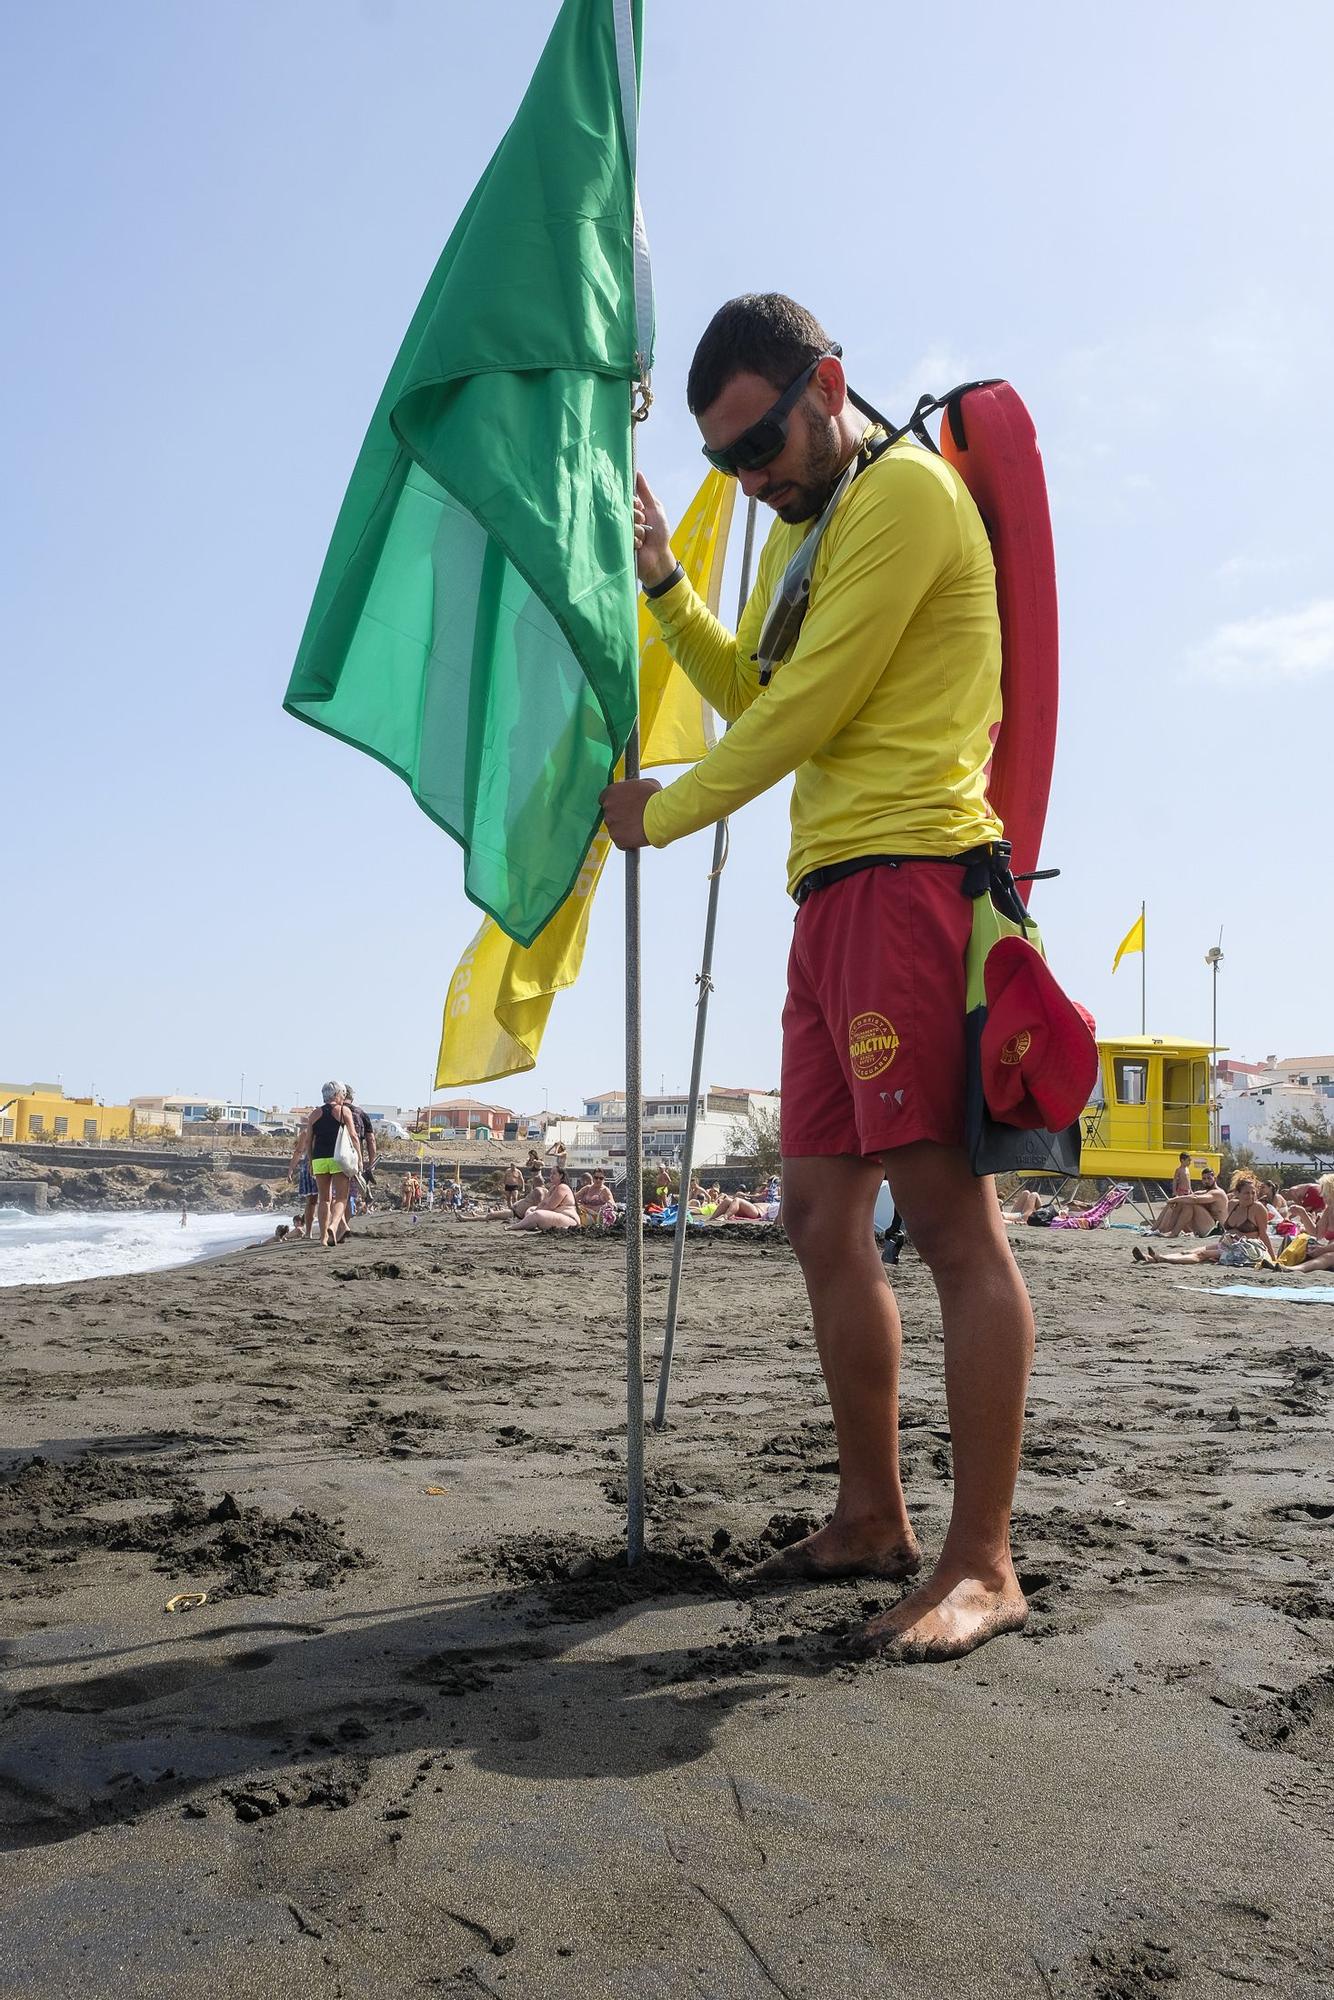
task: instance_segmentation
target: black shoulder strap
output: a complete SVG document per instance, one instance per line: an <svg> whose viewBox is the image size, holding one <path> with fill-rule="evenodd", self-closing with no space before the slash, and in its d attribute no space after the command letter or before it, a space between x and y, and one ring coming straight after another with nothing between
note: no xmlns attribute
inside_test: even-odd
<svg viewBox="0 0 1334 2000"><path fill-rule="evenodd" d="M872 461L891 445L910 433L925 448L934 453L939 449L925 427L925 418L939 410L944 410L955 443L961 450L966 447L962 410L962 398L970 390L995 384L1004 378L979 378L958 385L940 396L922 394L906 424L895 426L868 402L849 387L847 393L854 406L883 429L886 435L868 452L868 462Z"/></svg>

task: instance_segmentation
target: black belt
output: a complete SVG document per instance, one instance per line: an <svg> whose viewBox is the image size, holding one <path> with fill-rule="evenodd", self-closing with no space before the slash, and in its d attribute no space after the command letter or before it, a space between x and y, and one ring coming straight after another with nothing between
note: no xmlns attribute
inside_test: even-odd
<svg viewBox="0 0 1334 2000"><path fill-rule="evenodd" d="M877 867L897 867L909 863L925 862L968 869L1002 856L1008 863L1009 843L1000 842L986 844L953 856L932 855L876 854L857 857L816 869L803 876L793 891L793 899L799 906L813 893L857 873Z"/></svg>
<svg viewBox="0 0 1334 2000"><path fill-rule="evenodd" d="M1026 912L1013 886L1016 880L1050 879L1059 874L1059 870L1040 870L1015 878L1010 871L1011 844L1004 840L983 844L952 856L875 854L857 857L812 870L800 879L792 895L799 907L813 893L849 876L876 867L898 867L912 862L951 866L965 870L959 887L970 900L992 891L1001 907L1009 903L1009 913L1020 921L1026 921Z"/></svg>

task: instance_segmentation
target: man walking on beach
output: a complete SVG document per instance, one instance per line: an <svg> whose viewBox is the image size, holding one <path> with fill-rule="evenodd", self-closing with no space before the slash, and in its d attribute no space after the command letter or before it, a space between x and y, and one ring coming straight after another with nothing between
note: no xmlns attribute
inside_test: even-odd
<svg viewBox="0 0 1334 2000"><path fill-rule="evenodd" d="M710 754L665 791L652 779L615 783L602 795L607 827L618 847L661 846L722 818L795 771L788 884L799 905L789 964L782 1074L783 1218L803 1271L839 1445L840 1489L832 1520L765 1567L780 1578L909 1577L921 1566L897 1465L900 1316L873 1238L873 1211L882 1176L940 1295L955 1482L952 1519L932 1576L865 1629L868 1641L901 1659L949 1659L1026 1620L1008 1543L1034 1322L990 1180L974 1178L964 1146L965 954L973 907L949 858L1002 837L985 789L1000 716L1000 639L993 563L985 529L961 479L945 461L903 441L876 452L877 432L851 403L836 346L809 312L777 293L734 299L716 314L694 354L687 391L710 461L777 514L737 635L727 632L684 578L661 506L641 477L634 511L637 573L674 658L732 727ZM786 567L854 461L858 469L822 534L796 646L764 687L754 658L767 607Z"/></svg>
<svg viewBox="0 0 1334 2000"><path fill-rule="evenodd" d="M355 1102L354 1090L350 1084L344 1084L347 1102L351 1112L361 1150L363 1177L365 1188L362 1201L368 1213L373 1202L370 1191L377 1151L373 1121ZM349 1191L349 1214L355 1215L358 1207L356 1182Z"/></svg>

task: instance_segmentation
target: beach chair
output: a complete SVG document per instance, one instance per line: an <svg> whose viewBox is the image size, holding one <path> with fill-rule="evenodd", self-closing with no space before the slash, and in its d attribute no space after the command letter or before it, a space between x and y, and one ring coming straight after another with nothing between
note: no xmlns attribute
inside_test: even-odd
<svg viewBox="0 0 1334 2000"><path fill-rule="evenodd" d="M1087 1230L1102 1226L1113 1212L1125 1204L1131 1198L1132 1188L1122 1184L1115 1184L1094 1204L1084 1214L1054 1217L1050 1225L1054 1229L1068 1229Z"/></svg>

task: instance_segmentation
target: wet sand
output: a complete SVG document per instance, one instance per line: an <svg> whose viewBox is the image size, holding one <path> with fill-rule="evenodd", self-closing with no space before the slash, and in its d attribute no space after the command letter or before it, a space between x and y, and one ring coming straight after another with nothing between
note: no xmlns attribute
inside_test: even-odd
<svg viewBox="0 0 1334 2000"><path fill-rule="evenodd" d="M510 2000L998 1996L1325 1995L1334 1983L1334 1453L1332 1309L1218 1296L1229 1274L1134 1268L1128 1233L1013 1232L1040 1319L1015 1545L1034 1613L1030 1628L948 1668L856 1662L847 1637L898 1592L865 1584L754 1591L738 1569L828 1511L837 1470L800 1281L789 1249L768 1230L692 1238L669 1430L649 1436L650 1559L633 1574L617 1558L624 1498L621 1243L516 1237L492 1224L373 1217L342 1250L273 1246L168 1273L4 1293L0 1364L7 1419L0 1457L0 1837L6 1886L0 1993L30 1996L504 1995ZM907 1324L902 1432L907 1484L928 1553L946 1525L950 1460L934 1292L911 1256L895 1276ZM650 1325L662 1322L669 1245L652 1241L647 1260ZM194 1589L208 1604L168 1616L167 1598Z"/></svg>

